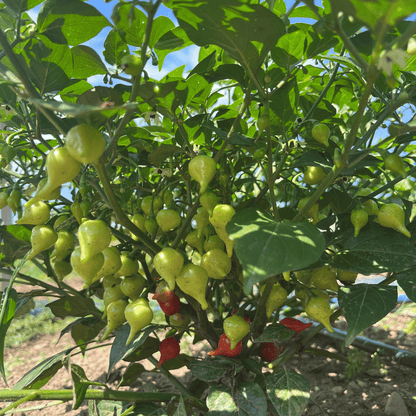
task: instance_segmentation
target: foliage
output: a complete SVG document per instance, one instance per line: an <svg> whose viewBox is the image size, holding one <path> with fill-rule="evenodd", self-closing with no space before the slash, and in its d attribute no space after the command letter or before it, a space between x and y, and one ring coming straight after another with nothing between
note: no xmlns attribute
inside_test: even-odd
<svg viewBox="0 0 416 416"><path fill-rule="evenodd" d="M415 124L411 117L416 105L415 23L408 18L416 12L416 4L405 0L345 0L301 1L201 0L112 1L111 21L86 0L4 0L0 6L1 207L10 206L19 219L18 224L1 226L0 267L13 269L10 284L4 294L0 314L0 370L4 379L4 340L11 321L29 298L52 295L56 299L48 305L54 316L71 320L61 333L70 333L77 345L45 360L25 375L13 389L40 388L64 365L70 370L75 388L56 399L73 398L73 409L89 399L89 414L256 414L301 415L309 401L309 381L285 366L324 325L330 330L341 314L348 322L347 346L359 332L382 319L397 305L397 288L389 284L397 281L412 302L416 302L415 285ZM98 340L111 337L110 371L120 359L132 363L123 376L123 385L130 385L144 368L139 362L146 358L177 388L179 394L155 393L145 395L89 388L94 382L87 379L82 368L69 365L70 354L99 346ZM158 368L160 342L169 337L174 344L190 336L216 350L221 336L228 356L214 354L206 359L176 351ZM168 300L158 301L166 315L158 320L145 303L157 290L161 277L176 295L174 309ZM192 69L180 64L158 80L151 75L166 69L173 54L191 46L199 61ZM281 316L317 319L321 325L296 333L279 323ZM198 381L185 388L169 371L186 365ZM270 364L261 360L260 343L276 343L277 359ZM142 275L131 299L119 288L122 280ZM356 274L388 274L379 284L355 283ZM66 278L72 267L83 277L84 287L77 291ZM17 277L32 288L25 298L18 297L12 286ZM351 213L365 210L367 219L355 233ZM38 271L23 274L25 261L30 257ZM42 390L21 400L44 400ZM210 249L223 251L222 256L204 256ZM39 6L36 23L28 12ZM146 320L136 308L146 305ZM65 231L69 244L63 244L61 231ZM40 205L43 215L33 214ZM9 400L6 389L0 397ZM175 22L163 14L175 15Z"/></svg>

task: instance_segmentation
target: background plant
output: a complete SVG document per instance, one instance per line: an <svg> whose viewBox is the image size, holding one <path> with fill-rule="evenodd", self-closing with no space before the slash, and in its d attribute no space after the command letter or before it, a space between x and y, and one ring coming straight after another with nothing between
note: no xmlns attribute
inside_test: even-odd
<svg viewBox="0 0 416 416"><path fill-rule="evenodd" d="M2 121L2 206L9 205L19 218L35 200L44 200L50 209L50 219L42 226L56 242L60 231L66 231L84 242L96 223L108 228L120 258L114 276L100 275L104 246L86 269L85 287L78 291L65 282L66 273L75 263L72 246L52 258L53 244L30 261L55 281L55 285L19 271L32 244L45 243L43 236L31 240L33 225L21 224L2 226L1 267L12 267L12 278L2 300L0 344L14 315L31 297L52 296L57 299L48 305L57 318L75 318L64 331L70 331L77 346L59 353L27 373L10 391L1 392L2 399L16 402L1 412L29 400L50 399L50 390L39 390L64 364L70 368L76 392L61 390L53 397L73 401L74 410L86 399L92 402L108 398L97 406L113 406L118 414L190 414L221 411L251 414L301 414L309 399L309 381L284 366L324 325L296 333L278 322L280 311L291 318L305 312L329 327L342 314L348 322L347 346L358 333L380 320L397 305L397 287L389 284L397 281L412 301L416 301L414 229L415 157L413 112L415 104L415 5L405 0L386 1L332 0L295 2L288 8L283 0L262 2L166 0L163 4L174 12L178 27L166 16L155 17L162 2L114 2L111 22L89 3L81 1L4 1L0 7L0 113ZM142 328L126 347L130 326L117 316L118 329L113 332L110 371L121 358L133 360L125 375L140 374L140 360L148 358L157 368L160 339L190 333L196 342L206 340L215 351L221 335L227 331L233 342L221 344L227 355L203 359L180 354L164 363L159 370L177 387L179 394L125 392L91 389L81 368L67 363L69 355L100 346L99 335L106 324L101 304L128 305L127 296L117 289L121 279L139 273L145 278L140 303L155 292L162 276L180 300L179 314L172 321L165 303L166 324L153 323ZM79 124L87 124L102 132L106 146L88 148L88 138L80 136L80 146L87 146L88 160L70 153L71 175L48 155L66 152L66 133ZM181 65L158 81L148 75L150 65L162 68L167 55L191 45L200 46L197 65L187 73ZM174 249L185 261L175 270L154 270L153 259L164 248ZM284 343L284 348L267 374L261 371L260 342ZM203 254L213 248L226 251L232 270L224 257L219 274L200 266ZM200 382L187 390L168 371L186 365ZM102 45L103 58L85 44L107 27L111 28ZM388 273L380 284L354 284L357 274ZM19 298L12 287L16 278L38 288ZM355 236L350 214L357 209L368 213ZM201 174L187 167L197 156L210 161ZM326 124L331 136L317 140L311 132L316 124ZM42 192L39 181L58 173L55 184ZM400 166L383 163L391 153L401 157ZM42 3L36 24L27 11ZM90 78L101 74L104 85L92 85ZM225 320L239 324L237 329L222 328ZM339 302L335 310L330 310L329 297ZM157 213L169 209L174 212L162 219ZM5 377L1 346L0 371ZM231 355L235 343L242 351ZM189 285L188 272L196 279Z"/></svg>

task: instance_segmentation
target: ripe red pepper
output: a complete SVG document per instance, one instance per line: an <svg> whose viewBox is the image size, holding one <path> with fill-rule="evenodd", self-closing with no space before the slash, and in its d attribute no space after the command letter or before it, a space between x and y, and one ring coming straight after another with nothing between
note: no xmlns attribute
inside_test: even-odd
<svg viewBox="0 0 416 416"><path fill-rule="evenodd" d="M233 358L240 354L242 350L242 343L241 341L237 343L236 347L232 350L230 350L231 344L230 340L228 338L225 334L222 334L219 340L218 347L217 349L212 351L208 353L208 355L213 356L221 355L227 357Z"/></svg>
<svg viewBox="0 0 416 416"><path fill-rule="evenodd" d="M160 345L159 350L161 354L158 364L158 368L159 367L166 361L170 359L172 359L178 356L180 352L180 347L179 342L176 338L172 337L168 337L162 341Z"/></svg>
<svg viewBox="0 0 416 416"><path fill-rule="evenodd" d="M262 359L268 362L272 362L276 360L280 354L283 348L284 347L278 347L272 342L264 342L260 344L260 354Z"/></svg>
<svg viewBox="0 0 416 416"><path fill-rule="evenodd" d="M163 302L162 302L158 300L159 305L162 311L168 316L174 315L175 314L179 312L181 303L177 295L174 295L171 301Z"/></svg>
<svg viewBox="0 0 416 416"><path fill-rule="evenodd" d="M290 329L297 332L298 333L293 336L295 336L304 330L312 326L312 323L308 323L306 324L294 318L284 318L280 323L280 324L285 326Z"/></svg>
<svg viewBox="0 0 416 416"><path fill-rule="evenodd" d="M156 286L155 293L152 298L160 302L166 302L170 301L174 298L175 294L174 291L170 290L167 282L163 280Z"/></svg>

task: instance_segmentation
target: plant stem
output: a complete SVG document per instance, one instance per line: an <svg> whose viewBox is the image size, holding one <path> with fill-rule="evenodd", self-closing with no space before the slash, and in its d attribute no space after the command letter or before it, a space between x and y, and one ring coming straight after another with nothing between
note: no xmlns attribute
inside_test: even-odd
<svg viewBox="0 0 416 416"><path fill-rule="evenodd" d="M222 146L214 158L215 161L218 162L228 145L231 139L231 138L240 122L240 121L246 110L250 104L250 92L253 85L252 86L252 81L250 81L246 91L245 97L242 105L241 106L240 110L231 127L227 135L227 137Z"/></svg>
<svg viewBox="0 0 416 416"><path fill-rule="evenodd" d="M126 228L139 238L145 245L155 253L159 252L162 248L159 246L146 235L132 222L129 219L122 209L113 190L104 165L102 162L98 161L94 166L101 181L103 189L105 193L111 208L113 210L119 224Z"/></svg>
<svg viewBox="0 0 416 416"><path fill-rule="evenodd" d="M277 276L273 276L268 278L266 282L265 287L258 303L255 317L253 322L252 329L253 338L257 338L261 333L261 329L264 328L264 321L266 309L266 303L274 284L277 280Z"/></svg>

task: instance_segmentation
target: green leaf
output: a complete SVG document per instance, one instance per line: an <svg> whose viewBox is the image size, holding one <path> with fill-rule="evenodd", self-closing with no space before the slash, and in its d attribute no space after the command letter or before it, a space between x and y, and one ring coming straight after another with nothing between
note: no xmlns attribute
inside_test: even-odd
<svg viewBox="0 0 416 416"><path fill-rule="evenodd" d="M127 368L122 377L122 379L119 384L118 388L122 386L130 386L142 373L147 371L143 365L139 363L131 363Z"/></svg>
<svg viewBox="0 0 416 416"><path fill-rule="evenodd" d="M149 40L149 48L154 48L155 45L160 39L163 35L171 30L176 26L174 24L168 17L164 16L160 16L153 20L151 34Z"/></svg>
<svg viewBox="0 0 416 416"><path fill-rule="evenodd" d="M233 398L231 390L227 386L223 385L213 385L210 389L208 395L206 403L209 410L209 416L239 416L238 408Z"/></svg>
<svg viewBox="0 0 416 416"><path fill-rule="evenodd" d="M416 302L416 268L413 268L397 274L397 282L400 286L405 292L408 297L414 302Z"/></svg>
<svg viewBox="0 0 416 416"><path fill-rule="evenodd" d="M249 294L252 289L253 285L266 279L270 276L282 273L286 271L302 269L315 262L319 259L325 248L325 241L323 236L313 224L307 223L278 223L272 218L261 212L254 209L244 209L237 212L227 226L227 231L231 239L235 241L234 249L243 267L244 279L244 291Z"/></svg>
<svg viewBox="0 0 416 416"><path fill-rule="evenodd" d="M334 36L334 32L330 30L322 30L322 23L323 22L319 21L311 27L307 34L307 40L308 44L306 54L306 58L313 58L317 55L333 48L338 44L339 40L338 36Z"/></svg>
<svg viewBox="0 0 416 416"><path fill-rule="evenodd" d="M95 338L101 331L105 327L105 323L101 320L93 317L83 318L84 320L71 328L71 335L76 344L80 346L81 350L85 350L87 345L81 345L88 342Z"/></svg>
<svg viewBox="0 0 416 416"><path fill-rule="evenodd" d="M230 139L230 144L244 146L249 146L249 147L254 145L254 143L253 139L240 133L236 132L234 132ZM225 141L227 138L228 134L226 131L219 129L212 125L203 123L202 126L210 129L216 133L219 137Z"/></svg>
<svg viewBox="0 0 416 416"><path fill-rule="evenodd" d="M5 231L12 236L14 236L16 239L21 240L30 243L31 239L31 232L29 229L22 225L8 225L6 226L2 226L0 227L0 231L5 243L9 243L9 236L4 235L4 231ZM21 241L20 242L21 245Z"/></svg>
<svg viewBox="0 0 416 416"><path fill-rule="evenodd" d="M179 147L174 145L168 144L162 144L154 150L148 155L148 159L150 163L156 166L160 166L164 161L175 153L179 152L183 152L183 150Z"/></svg>
<svg viewBox="0 0 416 416"><path fill-rule="evenodd" d="M87 3L80 0L46 0L43 4L39 12L37 23L39 33L45 34L53 43L62 44L77 45L87 41L97 35L105 26L110 26L110 22L94 7Z"/></svg>
<svg viewBox="0 0 416 416"><path fill-rule="evenodd" d="M50 308L53 314L57 317L64 318L68 316L83 317L90 315L97 315L101 314L99 310L95 307L93 299L89 298L85 298L78 296L64 296L64 297L46 305L46 306Z"/></svg>
<svg viewBox="0 0 416 416"><path fill-rule="evenodd" d="M279 415L283 415L300 416L307 406L310 396L310 388L309 383L303 376L292 371L281 371L268 375L266 378L267 394Z"/></svg>
<svg viewBox="0 0 416 416"><path fill-rule="evenodd" d="M185 31L180 27L176 27L171 30L167 32L156 42L155 47L155 52L158 58L158 67L161 71L165 57L171 52L178 51L188 46L192 45L191 41L188 37Z"/></svg>
<svg viewBox="0 0 416 416"><path fill-rule="evenodd" d="M83 368L78 365L74 364L70 364L70 372L73 383L73 390L74 398L72 408L74 410L78 409L84 400L87 390L90 385L96 385L106 387L105 384L90 381L87 377Z"/></svg>
<svg viewBox="0 0 416 416"><path fill-rule="evenodd" d="M101 319L97 317L82 317L84 318L79 318L75 320L65 327L60 333L60 334L59 338L57 342L58 344L61 338L61 337L67 333L72 331L72 329L78 325L85 326L87 329L87 327L91 327L99 323L102 325L102 326L101 330L105 325L103 321L101 321ZM89 340L86 340L82 342L85 342ZM90 338L91 339L95 337Z"/></svg>
<svg viewBox="0 0 416 416"><path fill-rule="evenodd" d="M181 395L179 399L178 407L177 408L173 416L187 416L186 408L185 407L185 403L184 403L182 395Z"/></svg>
<svg viewBox="0 0 416 416"><path fill-rule="evenodd" d="M21 390L27 388L38 389L44 386L59 370L63 365L63 359L71 353L77 347L73 347L46 359L27 372L13 387L12 390Z"/></svg>
<svg viewBox="0 0 416 416"><path fill-rule="evenodd" d="M74 68L73 73L73 77L78 79L87 78L94 75L101 74L106 74L107 70L100 57L97 52L93 49L87 46L83 45L72 47L71 51L73 58Z"/></svg>
<svg viewBox="0 0 416 416"><path fill-rule="evenodd" d="M280 88L277 91L271 98L270 103L270 110L271 108L270 118L271 128L274 134L281 134L288 128L286 127L289 122L293 122L296 118L297 114L298 90L296 78L291 80L292 81L287 82Z"/></svg>
<svg viewBox="0 0 416 416"><path fill-rule="evenodd" d="M132 353L128 355L123 357L123 360L129 362L139 361L147 358L154 354L155 352L159 351L160 341L153 337L149 336L139 348L135 349Z"/></svg>
<svg viewBox="0 0 416 416"><path fill-rule="evenodd" d="M283 325L277 323L273 324L267 326L261 335L254 342L283 342L291 339L295 334L296 336L296 332L290 329Z"/></svg>
<svg viewBox="0 0 416 416"><path fill-rule="evenodd" d="M345 9L347 13L352 15L366 24L373 29L375 29L384 22L391 26L393 26L400 20L407 17L416 12L416 3L405 0L340 0L337 6L341 10Z"/></svg>
<svg viewBox="0 0 416 416"><path fill-rule="evenodd" d="M141 10L136 7L133 8L134 12L134 16L133 20L129 20L129 15L131 8L131 4L127 3L119 5L118 9L120 17L120 20L117 24L117 29L122 39L127 43L132 46L141 47L143 43L146 30L147 22L147 17Z"/></svg>
<svg viewBox="0 0 416 416"><path fill-rule="evenodd" d="M195 360L191 361L188 365L188 367L192 372L194 376L204 381L211 382L218 381L224 374L227 368L222 360L218 360L210 358L203 361Z"/></svg>
<svg viewBox="0 0 416 416"><path fill-rule="evenodd" d="M126 346L126 342L128 338L130 331L130 326L126 324L121 326L117 333L115 338L110 352L109 367L108 373L112 372L111 371L118 362L133 353L137 349L142 346L145 341L151 332L152 333L157 327L157 325L151 325L147 326L144 330L138 332L132 341Z"/></svg>
<svg viewBox="0 0 416 416"><path fill-rule="evenodd" d="M47 92L58 91L67 86L72 75L73 71L73 59L70 48L64 44L57 45L52 42L45 36L39 35L37 39L30 42L25 45L24 52L31 71L31 77L42 94Z"/></svg>
<svg viewBox="0 0 416 416"><path fill-rule="evenodd" d="M344 270L353 270L359 273L365 274L389 272L400 272L409 268L413 267L416 261L416 249L409 238L392 229L384 227L378 224L370 222L360 230L358 237L354 237L352 223L350 232L344 244L343 251L334 256L334 267Z"/></svg>
<svg viewBox="0 0 416 416"><path fill-rule="evenodd" d="M286 33L284 23L274 14L264 7L259 5L244 3L234 0L206 0L196 3L192 0L179 0L173 2L173 10L181 27L185 30L190 39L197 45L202 46L212 44L217 45L224 49L230 57L241 63L246 69L256 73L267 54L276 44L279 38Z"/></svg>
<svg viewBox="0 0 416 416"><path fill-rule="evenodd" d="M301 30L283 35L279 40L276 46L272 49L271 53L273 60L278 66L283 67L287 69L292 65L296 64L300 61L302 61L304 46L304 42L306 35Z"/></svg>
<svg viewBox="0 0 416 416"><path fill-rule="evenodd" d="M240 384L237 389L236 400L239 410L239 416L254 416L263 415L267 414L267 403L265 395L261 387L257 384L253 382L248 383Z"/></svg>
<svg viewBox="0 0 416 416"><path fill-rule="evenodd" d="M1 306L6 308L4 316L0 326L0 370L3 380L7 386L5 367L4 369L4 345L7 332L8 329L15 314L17 298L17 293L15 289L10 289L8 298L6 306ZM4 301L4 293L2 296L2 304Z"/></svg>
<svg viewBox="0 0 416 416"><path fill-rule="evenodd" d="M104 48L103 55L107 63L111 65L115 65L120 62L121 58L125 55L129 53L128 45L121 37L118 32L113 28L108 34L104 42Z"/></svg>
<svg viewBox="0 0 416 416"><path fill-rule="evenodd" d="M345 341L346 346L350 345L359 333L368 327L376 323L389 313L397 304L397 286L357 284L349 287L340 287L338 298L340 307L344 310L346 319L348 324L348 330L347 337Z"/></svg>
<svg viewBox="0 0 416 416"><path fill-rule="evenodd" d="M9 8L13 10L18 14L22 13L35 7L40 4L44 0L3 0L3 3Z"/></svg>

